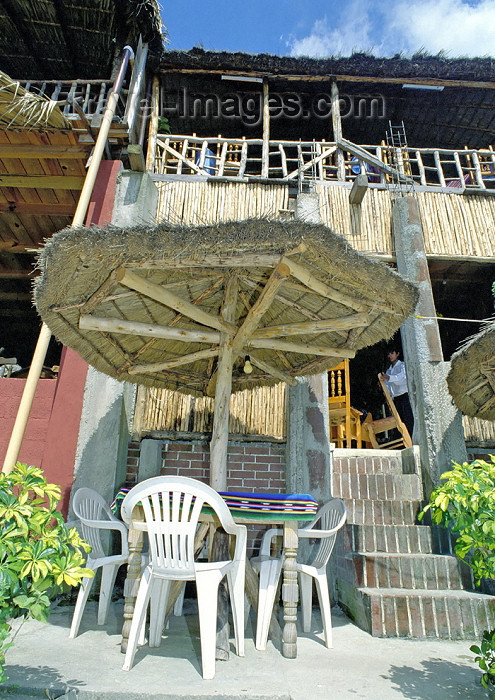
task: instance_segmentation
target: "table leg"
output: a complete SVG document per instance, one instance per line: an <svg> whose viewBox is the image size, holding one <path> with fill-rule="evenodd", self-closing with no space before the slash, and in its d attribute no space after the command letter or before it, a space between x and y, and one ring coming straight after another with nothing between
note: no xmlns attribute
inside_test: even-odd
<svg viewBox="0 0 495 700"><path fill-rule="evenodd" d="M283 571L282 597L284 609L284 626L282 638L282 652L284 657L289 658L297 658L297 631L296 624L297 620L298 588L296 561L298 546L297 521L286 521L284 524L284 547L285 555Z"/></svg>
<svg viewBox="0 0 495 700"><path fill-rule="evenodd" d="M128 532L129 554L127 573L126 580L124 586L124 622L122 631L121 652L126 653L130 629L140 580L141 568L141 556L143 545L143 532L130 527Z"/></svg>

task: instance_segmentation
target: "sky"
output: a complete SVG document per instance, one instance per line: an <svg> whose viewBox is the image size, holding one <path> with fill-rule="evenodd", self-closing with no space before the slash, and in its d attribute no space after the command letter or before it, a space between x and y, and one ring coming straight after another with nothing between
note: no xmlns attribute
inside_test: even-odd
<svg viewBox="0 0 495 700"><path fill-rule="evenodd" d="M243 51L250 53L266 53L288 56L349 56L355 51L365 51L377 56L387 57L400 53L408 57L421 50L433 55L443 51L449 58L495 56L495 0L176 0L172 2L160 0L163 20L169 35L168 49L190 49L198 45L207 50Z"/></svg>

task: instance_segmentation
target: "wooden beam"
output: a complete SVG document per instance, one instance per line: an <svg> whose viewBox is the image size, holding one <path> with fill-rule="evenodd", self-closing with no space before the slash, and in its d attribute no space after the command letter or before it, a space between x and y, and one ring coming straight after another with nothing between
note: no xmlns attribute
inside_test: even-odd
<svg viewBox="0 0 495 700"><path fill-rule="evenodd" d="M21 244L16 241L0 241L0 252L7 252L15 254L30 254L35 252L42 247L41 245L37 246L34 244L29 245L25 244Z"/></svg>
<svg viewBox="0 0 495 700"><path fill-rule="evenodd" d="M151 282L125 268L119 268L116 279L120 284L132 289L166 306L203 325L221 330L231 334L235 332L236 327L230 324L226 324L225 321L202 310L190 302L177 296L160 285Z"/></svg>
<svg viewBox="0 0 495 700"><path fill-rule="evenodd" d="M398 84L412 84L420 86L427 85L451 87L464 87L488 89L495 89L495 82L489 81L456 80L433 77L422 77L418 78L406 77L394 77L351 75L346 74L333 73L332 80L343 82ZM261 71L240 71L221 69L206 69L166 67L166 74L180 73L185 74L238 75L262 78L274 78L278 80L309 82L321 82L328 83L330 79L329 75L284 74Z"/></svg>
<svg viewBox="0 0 495 700"><path fill-rule="evenodd" d="M127 151L129 159L130 167L132 171L141 172L145 172L145 161L142 146L139 144L129 144Z"/></svg>
<svg viewBox="0 0 495 700"><path fill-rule="evenodd" d="M334 79L331 84L331 110L333 133L334 140L337 144L342 138L342 124L340 110L340 104L338 87L336 82ZM340 147L339 149L338 147L336 156L337 158L337 179L340 181L345 181L345 168L344 155Z"/></svg>
<svg viewBox="0 0 495 700"><path fill-rule="evenodd" d="M64 176L42 175L12 175L0 174L0 187L7 187L62 190L81 190L85 180L85 176Z"/></svg>
<svg viewBox="0 0 495 700"><path fill-rule="evenodd" d="M338 330L347 330L356 327L365 327L371 322L367 313L361 313L333 319L304 322L267 327L255 330L252 335L253 338L266 338L281 337L289 335L296 335L327 332Z"/></svg>
<svg viewBox="0 0 495 700"><path fill-rule="evenodd" d="M0 158L31 159L61 159L65 160L69 159L86 160L89 154L89 147L84 148L76 145L58 146L38 144L10 144L0 143Z"/></svg>
<svg viewBox="0 0 495 700"><path fill-rule="evenodd" d="M368 179L366 174L360 173L354 180L353 185L349 194L349 203L352 205L360 205L368 189Z"/></svg>
<svg viewBox="0 0 495 700"><path fill-rule="evenodd" d="M270 128L269 96L268 82L266 78L263 81L263 102L262 125L263 142L262 147L262 153L261 176L264 178L268 178L269 174L269 150Z"/></svg>
<svg viewBox="0 0 495 700"><path fill-rule="evenodd" d="M315 346L308 344L299 344L288 341L268 339L257 339L251 338L248 347L262 348L304 354L324 356L334 357L351 358L355 357L355 351L347 348L333 348L322 346Z"/></svg>
<svg viewBox="0 0 495 700"><path fill-rule="evenodd" d="M251 363L263 371L284 382L292 386L296 386L297 382L292 376L267 363L251 353L249 356Z"/></svg>
<svg viewBox="0 0 495 700"><path fill-rule="evenodd" d="M360 300L353 298L334 289L322 282L313 275L305 268L296 262L284 257L282 260L289 268L292 275L314 292L348 307L360 312L369 310L369 305Z"/></svg>
<svg viewBox="0 0 495 700"><path fill-rule="evenodd" d="M10 212L20 214L29 214L39 216L71 216L75 213L76 204L45 203L29 202L19 201L12 201L0 202L0 212Z"/></svg>
<svg viewBox="0 0 495 700"><path fill-rule="evenodd" d="M233 346L234 350L240 350L244 345L246 341L260 321L263 315L268 309L276 295L279 288L290 275L290 269L286 264L280 263L274 270L256 301L247 314L242 324L236 334L233 340Z"/></svg>
<svg viewBox="0 0 495 700"><path fill-rule="evenodd" d="M227 491L227 456L229 421L229 408L232 389L232 373L233 365L236 355L234 351L232 336L228 333L222 333L220 343L220 356L217 368L217 373L214 402L214 415L212 433L212 438L210 444L210 484L216 491ZM229 325L234 324L237 299L238 281L236 274L228 277L221 312L222 320Z"/></svg>
<svg viewBox="0 0 495 700"><path fill-rule="evenodd" d="M219 355L219 346L217 346L178 357L164 362L139 365L132 366L127 370L128 374L132 375L149 372L159 372L183 365L190 364L199 360Z"/></svg>
<svg viewBox="0 0 495 700"><path fill-rule="evenodd" d="M157 259L152 261L136 263L126 263L126 270L137 269L182 269L186 267L197 268L205 268L260 267L273 268L280 262L280 255L247 254L243 256L236 256L206 255L195 258L185 257Z"/></svg>
<svg viewBox="0 0 495 700"><path fill-rule="evenodd" d="M90 315L81 315L79 321L79 328L83 330L91 330L103 332L114 333L148 337L169 339L186 342L211 343L218 343L220 339L220 333L213 331L206 331L179 329L168 326L162 326L155 324L149 324L142 322L130 321L114 318L102 317L98 317Z"/></svg>

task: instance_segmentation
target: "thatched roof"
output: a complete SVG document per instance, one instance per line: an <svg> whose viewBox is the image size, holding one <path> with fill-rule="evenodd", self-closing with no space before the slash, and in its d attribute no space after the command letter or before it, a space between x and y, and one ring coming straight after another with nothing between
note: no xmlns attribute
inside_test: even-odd
<svg viewBox="0 0 495 700"><path fill-rule="evenodd" d="M330 105L331 82L337 81L341 98L342 127L344 138L359 144L378 145L385 139L389 121L396 126L404 123L408 145L414 147L455 148L486 148L495 142L495 58L448 58L443 55L431 56L421 52L408 59L400 55L385 59L358 52L349 57L309 58L211 51L195 48L189 51L167 51L161 59L162 79L170 106L183 103L186 92L194 105L194 95L216 96L220 100L224 94L261 94L260 83L223 81L221 75L262 77L267 79L270 93L279 95L283 105L285 95L292 95L292 105L301 103L301 115L315 115L310 118L294 118L294 111L289 111L286 119L283 110L278 109L277 118L271 120L271 138L312 140L331 139L332 129L331 111L324 105ZM215 113L214 119L207 119L203 113L190 115L169 108L168 115L173 133L195 133L204 137L218 132L225 136L235 136L236 121L229 111L226 117ZM251 120L243 123L244 135L259 138L261 121ZM402 87L413 84L417 87L411 89ZM321 105L315 112L314 104Z"/></svg>
<svg viewBox="0 0 495 700"><path fill-rule="evenodd" d="M495 320L489 320L482 331L468 340L451 358L451 367L447 377L448 388L458 408L466 415L486 420L495 420Z"/></svg>
<svg viewBox="0 0 495 700"><path fill-rule="evenodd" d="M206 51L201 48L196 47L188 51L166 51L161 60L161 68L234 71L242 73L257 72L274 76L292 75L336 77L347 76L410 79L417 78L426 79L476 81L495 81L495 59L491 57L475 58L450 58L443 54L435 55L419 52L409 58L399 55L391 57L377 57L364 53L357 52L348 57L330 56L323 58L297 57L222 51Z"/></svg>
<svg viewBox="0 0 495 700"><path fill-rule="evenodd" d="M162 52L164 36L159 7L157 0L75 0L32 2L25 0L0 3L0 69L17 79L27 79L58 80L104 78L110 77L115 60L120 54L124 45L130 44L135 50L140 34L149 45L151 52L158 55Z"/></svg>
<svg viewBox="0 0 495 700"><path fill-rule="evenodd" d="M0 127L5 128L14 128L19 127L24 129L35 128L39 131L46 128L69 129L70 125L56 103L45 97L28 92L17 82L0 70Z"/></svg>
<svg viewBox="0 0 495 700"><path fill-rule="evenodd" d="M42 318L61 342L77 350L84 359L101 371L122 380L175 389L197 394L211 393L223 330L239 339L245 330L247 334L239 346L233 374L233 391L257 384L272 384L284 378L293 383L295 376L320 372L355 354L359 349L391 336L414 309L418 291L385 265L356 252L346 241L324 226L263 220L251 220L200 227L176 227L165 223L150 229L85 228L67 229L52 237L39 256L41 275L35 285L35 302ZM237 294L228 324L222 315L226 286L235 277ZM268 306L250 329L246 317L255 315L259 304ZM254 370L250 376L243 372L245 355L250 355ZM193 356L187 364L180 359L185 355ZM163 300L164 288L173 301ZM149 366L169 362L166 368ZM318 323L330 319L326 326Z"/></svg>

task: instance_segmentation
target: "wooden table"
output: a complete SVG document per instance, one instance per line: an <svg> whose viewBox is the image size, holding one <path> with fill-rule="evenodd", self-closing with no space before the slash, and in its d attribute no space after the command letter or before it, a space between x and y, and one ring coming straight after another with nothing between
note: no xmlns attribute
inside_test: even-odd
<svg viewBox="0 0 495 700"><path fill-rule="evenodd" d="M284 518L283 512L269 516L257 517L234 514L234 521L240 524L266 524L270 526L280 526L283 530L283 547L285 555L283 574L282 596L284 612L283 618L284 622L282 634L282 653L285 658L297 658L297 627L298 583L296 567L296 561L298 546L298 521L293 518ZM124 587L124 595L125 599L121 649L122 653L126 651L135 602L139 585L141 569L141 556L143 544L143 534L146 529L145 523L139 523L139 515L133 522L135 526L129 528L128 538L129 544L129 556L127 576ZM195 537L196 549L200 551L210 526L214 521L214 516L204 514L201 518L201 524ZM251 604L257 609L254 605L253 592L253 579L256 575L247 559L246 564L246 580L248 584L247 589ZM173 607L174 593L172 587L169 608ZM179 592L182 582L178 582L176 591Z"/></svg>

